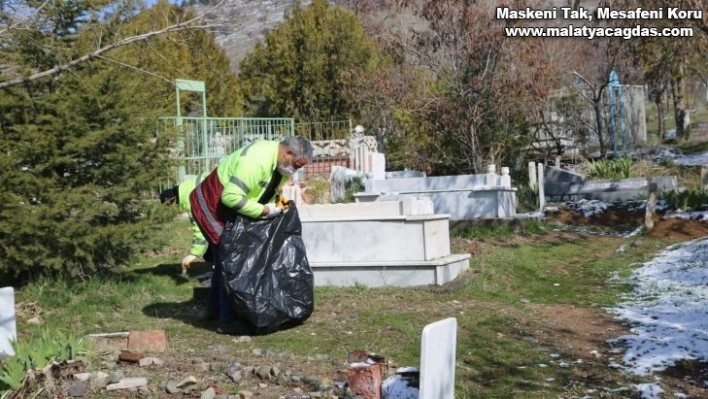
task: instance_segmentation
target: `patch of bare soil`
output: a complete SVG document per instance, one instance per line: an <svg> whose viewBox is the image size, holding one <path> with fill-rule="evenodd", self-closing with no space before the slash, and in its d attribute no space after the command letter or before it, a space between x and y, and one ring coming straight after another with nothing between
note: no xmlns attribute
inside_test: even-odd
<svg viewBox="0 0 708 399"><path fill-rule="evenodd" d="M612 357L606 340L630 333L627 327L619 323L606 313L597 309L562 305L547 306L533 305L534 313L548 328L541 335L551 344L560 345L570 349L573 354L587 362L601 362L608 364L608 357ZM673 397L698 398L708 397L708 391L704 382L708 377L708 364L695 361L682 361L677 365L657 375L665 392ZM645 222L645 209L611 208L588 217L577 211L562 208L551 216L555 222L577 226L600 226L608 228L622 228L643 226ZM695 220L665 217L661 215L653 215L653 226L646 234L652 238L674 242L686 241L708 236L708 222ZM618 364L622 360L617 358ZM589 379L594 377L589 374Z"/></svg>
<svg viewBox="0 0 708 399"><path fill-rule="evenodd" d="M613 208L608 209L603 212L594 214L588 217L577 211L565 208L560 209L549 217L553 220L560 223L578 226L600 226L608 228L618 228L624 231L645 225L645 210ZM649 237L670 241L685 241L708 236L708 221L667 217L655 213L653 220L653 226L648 232Z"/></svg>
<svg viewBox="0 0 708 399"><path fill-rule="evenodd" d="M606 369L611 362L621 363L621 354L610 353L612 348L606 341L631 333L628 327L620 323L601 309L566 305L545 305L529 304L526 308L529 312L529 318L535 319L535 324L545 326L534 334L534 338L539 340L539 343L550 348L555 348L562 357L576 359L586 365L595 367L580 368L585 385L602 385L605 376L596 371ZM708 364L693 361L684 361L656 376L661 379L661 385L666 392L672 395L666 397L705 398L708 394L704 382L708 376ZM600 396L604 398L624 398L627 396Z"/></svg>

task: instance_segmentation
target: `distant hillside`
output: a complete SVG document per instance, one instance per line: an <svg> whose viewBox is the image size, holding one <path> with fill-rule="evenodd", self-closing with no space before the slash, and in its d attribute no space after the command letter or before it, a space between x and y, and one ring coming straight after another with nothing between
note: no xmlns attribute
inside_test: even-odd
<svg viewBox="0 0 708 399"><path fill-rule="evenodd" d="M266 33L275 28L283 21L285 12L298 3L303 7L310 4L312 0L224 0L223 4L215 11L207 14L207 22L224 25L217 33L217 43L224 48L232 62L232 70L237 71L239 62L243 59L246 53L252 49L258 41L263 39ZM382 21L390 28L395 29L406 30L411 28L422 29L427 25L406 11L401 14L388 14L376 13L375 19ZM545 8L566 6L570 3L577 3L582 6L592 9L596 8L596 0L538 0L538 8ZM212 8L205 6L197 6L200 12L207 11ZM340 0L328 0L332 4L341 4L347 2Z"/></svg>
<svg viewBox="0 0 708 399"><path fill-rule="evenodd" d="M207 22L224 25L218 32L216 38L218 44L224 48L232 63L232 69L236 72L239 63L244 57L247 52L254 48L255 44L264 37L267 32L275 28L283 21L285 12L298 2L303 7L310 4L312 0L225 0L223 4L216 10L207 14ZM209 7L201 6L198 11L210 10Z"/></svg>

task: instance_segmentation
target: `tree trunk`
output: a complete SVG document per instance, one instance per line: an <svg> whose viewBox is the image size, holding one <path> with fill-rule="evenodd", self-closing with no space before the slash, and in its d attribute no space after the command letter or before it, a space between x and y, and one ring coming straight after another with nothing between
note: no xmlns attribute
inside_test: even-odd
<svg viewBox="0 0 708 399"><path fill-rule="evenodd" d="M664 109L662 99L662 93L657 93L654 97L654 101L657 109L658 129L658 137L660 141L665 139L665 132Z"/></svg>
<svg viewBox="0 0 708 399"><path fill-rule="evenodd" d="M604 137L604 121L602 113L602 98L601 93L593 98L593 105L595 113L596 124L598 137L600 148L600 154L602 158L606 158L606 151Z"/></svg>
<svg viewBox="0 0 708 399"><path fill-rule="evenodd" d="M685 95L684 66L683 62L679 66L679 72L671 80L672 95L674 111L674 116L676 127L676 138L685 138L686 128L685 124L686 118Z"/></svg>

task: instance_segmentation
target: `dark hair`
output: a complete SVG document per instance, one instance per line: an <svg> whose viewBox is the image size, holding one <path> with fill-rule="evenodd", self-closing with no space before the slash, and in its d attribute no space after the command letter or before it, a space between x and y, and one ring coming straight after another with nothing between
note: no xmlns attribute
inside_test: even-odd
<svg viewBox="0 0 708 399"><path fill-rule="evenodd" d="M172 204L177 203L179 202L178 193L178 186L174 186L173 188L167 189L161 192L160 195L160 202L163 204L167 203L168 204Z"/></svg>

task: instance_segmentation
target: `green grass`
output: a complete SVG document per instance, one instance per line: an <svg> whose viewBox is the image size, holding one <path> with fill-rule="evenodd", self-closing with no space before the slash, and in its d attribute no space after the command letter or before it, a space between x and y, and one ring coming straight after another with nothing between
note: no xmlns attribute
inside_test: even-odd
<svg viewBox="0 0 708 399"><path fill-rule="evenodd" d="M538 366L550 361L548 354L568 350L549 340L538 342L526 339L547 328L542 321L528 316L531 305L604 306L613 304L626 286L608 286L607 279L613 273L627 274L635 263L646 260L664 244L645 238L640 250L628 250L620 254L614 252L628 241L624 239L594 239L548 234L553 228L537 221L514 227L467 228L455 233L454 240L479 240L483 248L471 258L470 269L447 287L369 288L360 285L346 288L316 287L316 311L303 326L255 338L249 343L235 343L231 337L219 335L193 320L201 305L190 298L196 282L180 278L179 260L189 245L189 225L180 219L165 229L174 234L172 247L146 257L131 269L111 277L96 276L80 281L42 279L18 289L16 301L19 308L32 303L46 323L42 327L28 324L25 317L19 317L19 340L27 340L45 328L87 334L162 328L170 336L170 352L187 356L215 356L219 352L231 359L246 355L256 346L277 353L288 353L298 359L312 358L341 359L351 350L362 349L384 355L400 366L419 365L421 331L425 324L448 317L458 318L456 385L459 398L557 398L570 393L583 396L584 389L628 383L624 377L607 369L606 365L563 368ZM594 385L591 381L575 386L589 371L601 377ZM189 273L195 275L207 270L199 265Z"/></svg>

